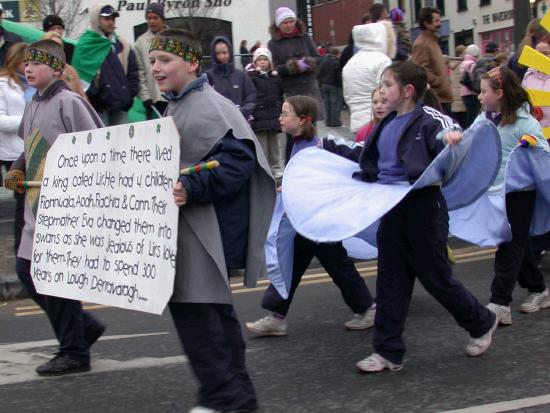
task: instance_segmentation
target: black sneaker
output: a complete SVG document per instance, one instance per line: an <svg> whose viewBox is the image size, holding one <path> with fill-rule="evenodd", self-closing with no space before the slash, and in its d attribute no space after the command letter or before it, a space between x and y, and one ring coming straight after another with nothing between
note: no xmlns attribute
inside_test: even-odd
<svg viewBox="0 0 550 413"><path fill-rule="evenodd" d="M90 362L67 355L57 355L52 359L36 368L36 373L41 376L58 376L67 374L84 372L91 371Z"/></svg>
<svg viewBox="0 0 550 413"><path fill-rule="evenodd" d="M106 329L105 325L101 324L98 328L91 332L86 331L85 336L84 338L89 347L90 347L102 336Z"/></svg>

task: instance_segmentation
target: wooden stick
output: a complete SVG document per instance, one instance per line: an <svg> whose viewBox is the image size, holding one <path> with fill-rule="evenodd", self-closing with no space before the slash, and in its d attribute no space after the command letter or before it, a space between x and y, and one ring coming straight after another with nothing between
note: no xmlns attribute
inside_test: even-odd
<svg viewBox="0 0 550 413"><path fill-rule="evenodd" d="M219 161L213 160L215 161L203 162L198 164L192 167L181 169L180 172L181 175L189 175L203 171L210 170L219 167L220 165ZM26 188L41 187L42 181L17 181L17 188Z"/></svg>
<svg viewBox="0 0 550 413"><path fill-rule="evenodd" d="M180 174L185 176L193 174L199 172L216 168L220 166L220 163L216 160L215 160L207 162L203 162L191 167L182 169L180 170Z"/></svg>
<svg viewBox="0 0 550 413"><path fill-rule="evenodd" d="M20 188L26 188L41 187L42 182L40 181L18 181L17 183L17 187Z"/></svg>

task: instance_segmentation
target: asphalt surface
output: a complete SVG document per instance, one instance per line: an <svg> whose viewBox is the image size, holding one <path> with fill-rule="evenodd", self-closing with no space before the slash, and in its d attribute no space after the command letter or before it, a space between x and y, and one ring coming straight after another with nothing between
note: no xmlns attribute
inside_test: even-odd
<svg viewBox="0 0 550 413"><path fill-rule="evenodd" d="M342 325L352 317L336 289L320 268L311 268L297 294L289 316L289 337L256 338L245 330L248 367L257 390L262 413L350 412L445 412L455 410L472 413L506 411L532 413L550 412L550 382L547 368L550 364L550 309L527 315L518 313L517 308L527 293L518 287L515 293L513 326L498 329L489 352L479 358L469 358L464 355L468 334L460 329L449 314L417 283L410 309L405 334L408 350L403 371L360 375L354 364L371 353L372 330L347 332ZM169 315L158 316L112 308L90 305L91 311L109 325L106 334L93 348L93 368L90 373L44 379L34 375L34 368L55 351L55 342L47 320L29 299L0 304L0 413L43 412L133 412L186 412L193 406L197 385L182 354ZM459 263L454 267L455 275L484 303L488 301L492 269L492 253L460 244L457 253ZM254 289L235 288L235 305L242 323L265 316L259 305L265 283ZM372 262L357 263L371 291L375 291L375 271ZM545 275L550 275L550 259L546 256L543 262Z"/></svg>

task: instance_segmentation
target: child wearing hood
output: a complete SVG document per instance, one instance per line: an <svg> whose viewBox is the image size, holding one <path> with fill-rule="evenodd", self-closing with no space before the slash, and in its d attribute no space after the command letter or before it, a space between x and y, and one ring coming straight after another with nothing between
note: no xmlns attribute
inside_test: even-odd
<svg viewBox="0 0 550 413"><path fill-rule="evenodd" d="M216 36L211 43L211 55L212 67L206 71L210 85L220 94L233 102L247 120L251 120L256 103L256 91L254 85L249 77L242 71L235 68L233 61L233 51L228 39L222 36Z"/></svg>
<svg viewBox="0 0 550 413"><path fill-rule="evenodd" d="M247 72L255 87L257 97L252 119L251 126L259 141L270 166L272 172L275 177L281 177L283 168L281 154L282 150L279 133L281 132L279 117L281 110L283 98L283 90L281 81L277 71L273 68L271 51L266 47L260 47L255 50L252 63L246 67Z"/></svg>
<svg viewBox="0 0 550 413"><path fill-rule="evenodd" d="M354 26L353 31L354 41L359 50L347 63L342 72L344 99L350 110L350 126L351 132L355 133L372 119L372 93L379 85L383 71L392 63L392 59L395 55L395 35L391 23L387 21L381 21L376 23Z"/></svg>

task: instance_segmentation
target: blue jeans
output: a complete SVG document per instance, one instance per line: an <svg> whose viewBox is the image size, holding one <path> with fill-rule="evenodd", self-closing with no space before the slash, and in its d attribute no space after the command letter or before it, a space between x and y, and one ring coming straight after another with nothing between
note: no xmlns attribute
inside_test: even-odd
<svg viewBox="0 0 550 413"><path fill-rule="evenodd" d="M128 123L128 113L129 112L117 109L110 110L106 110L98 113L105 126L112 126L126 124Z"/></svg>

